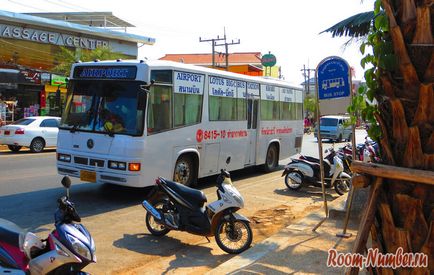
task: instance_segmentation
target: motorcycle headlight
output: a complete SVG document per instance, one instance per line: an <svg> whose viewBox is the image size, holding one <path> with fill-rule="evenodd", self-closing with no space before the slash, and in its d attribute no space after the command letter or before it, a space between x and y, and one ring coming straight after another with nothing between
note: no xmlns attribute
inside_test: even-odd
<svg viewBox="0 0 434 275"><path fill-rule="evenodd" d="M66 235L70 242L74 250L74 252L90 261L92 261L92 255L89 249L78 239L71 235L67 234Z"/></svg>
<svg viewBox="0 0 434 275"><path fill-rule="evenodd" d="M244 202L242 197L240 197L242 196L233 191L229 190L228 192L231 197L242 207L244 206Z"/></svg>

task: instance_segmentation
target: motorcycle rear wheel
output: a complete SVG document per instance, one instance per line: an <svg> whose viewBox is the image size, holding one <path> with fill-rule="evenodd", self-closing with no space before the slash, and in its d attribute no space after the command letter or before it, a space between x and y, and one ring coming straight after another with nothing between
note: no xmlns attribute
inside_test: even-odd
<svg viewBox="0 0 434 275"><path fill-rule="evenodd" d="M163 236L167 234L170 230L170 229L160 223L158 223L154 217L148 211L145 218L146 226L150 233L155 236ZM152 203L152 206L156 209L162 214L163 212L163 206L168 202L164 200L159 200L154 203Z"/></svg>
<svg viewBox="0 0 434 275"><path fill-rule="evenodd" d="M294 172L290 172L287 174L286 175L284 181L285 179L285 184L289 189L294 190L299 190L302 186L303 177L299 172L295 171ZM293 178L296 178L299 180L298 182L295 180ZM290 175L294 176L291 178Z"/></svg>
<svg viewBox="0 0 434 275"><path fill-rule="evenodd" d="M238 254L248 249L252 242L253 238L253 234L250 225L247 221L242 220L238 220L230 221L225 219L221 219L216 227L215 234L215 239L219 247L226 252L230 254Z"/></svg>

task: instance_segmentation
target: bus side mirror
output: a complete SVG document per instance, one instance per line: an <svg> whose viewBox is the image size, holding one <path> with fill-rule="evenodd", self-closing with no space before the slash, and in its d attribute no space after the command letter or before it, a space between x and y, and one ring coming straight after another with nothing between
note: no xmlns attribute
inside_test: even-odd
<svg viewBox="0 0 434 275"><path fill-rule="evenodd" d="M148 85L145 81L145 84L144 85L140 85L140 89L145 92L148 93L150 92L150 88L154 85L155 81L153 80L150 81L152 82Z"/></svg>

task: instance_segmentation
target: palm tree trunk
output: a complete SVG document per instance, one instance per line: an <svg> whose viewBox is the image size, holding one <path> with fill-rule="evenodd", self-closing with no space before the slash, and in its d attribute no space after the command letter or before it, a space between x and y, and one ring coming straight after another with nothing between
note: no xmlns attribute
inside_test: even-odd
<svg viewBox="0 0 434 275"><path fill-rule="evenodd" d="M398 63L397 71L380 71L381 93L377 94L376 98L379 103L379 112L376 116L382 130L381 147L383 159L386 164L425 170L434 171L434 96L433 85L434 75L433 19L433 0L381 0L382 4L389 21L389 35ZM396 252L398 248L402 248L404 253L409 252L415 253L420 252L425 253L429 259L429 268L407 268L403 267L393 270L389 268L378 268L379 273L384 274L398 273L403 274L434 274L434 185L425 185L420 183L385 179L381 189L375 215L376 219L371 229L372 244L373 248L378 248L383 254Z"/></svg>

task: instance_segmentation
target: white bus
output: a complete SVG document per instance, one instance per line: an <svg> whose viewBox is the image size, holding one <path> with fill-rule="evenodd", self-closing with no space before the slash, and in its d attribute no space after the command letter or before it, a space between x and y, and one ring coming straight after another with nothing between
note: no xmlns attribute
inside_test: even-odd
<svg viewBox="0 0 434 275"><path fill-rule="evenodd" d="M134 187L152 186L159 175L189 185L195 184L198 178L218 174L221 168L225 168L228 155L232 159L227 169L234 170L250 166L263 165L266 171L271 171L278 165L278 161L300 152L303 133L303 94L300 88L282 81L248 76L202 67L167 61L117 61L77 63L72 66L65 110L60 124L57 148L57 168L59 174L76 177L85 182L101 182Z"/></svg>

